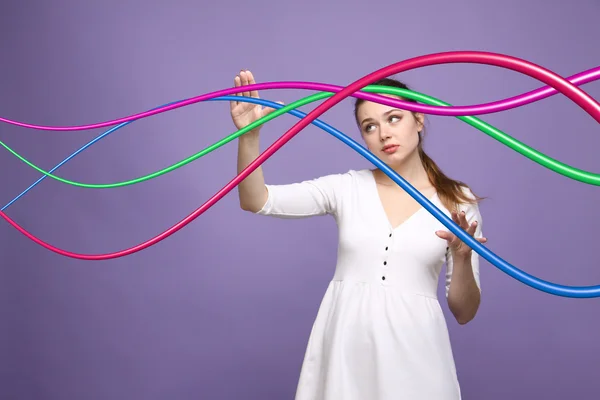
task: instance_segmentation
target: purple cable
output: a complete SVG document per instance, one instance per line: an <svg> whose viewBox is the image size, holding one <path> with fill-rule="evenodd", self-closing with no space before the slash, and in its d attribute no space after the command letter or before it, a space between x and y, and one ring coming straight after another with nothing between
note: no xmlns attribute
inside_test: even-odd
<svg viewBox="0 0 600 400"><path fill-rule="evenodd" d="M311 82L283 81L248 85L240 87L226 89L198 96L145 112L114 120L94 124L75 126L48 126L29 124L0 117L0 121L17 126L41 130L60 131L73 131L100 128L147 117L195 103L218 97L254 90L283 89L297 89L312 90L337 93L345 87L335 85ZM411 111L434 115L447 116L469 116L495 113L526 105L541 100L558 93L556 89L549 86L545 86L536 90L520 95L499 101L469 106L433 106L392 99L386 96L358 91L350 95L362 99ZM572 76L566 79L572 84L578 86L600 79L600 66Z"/></svg>

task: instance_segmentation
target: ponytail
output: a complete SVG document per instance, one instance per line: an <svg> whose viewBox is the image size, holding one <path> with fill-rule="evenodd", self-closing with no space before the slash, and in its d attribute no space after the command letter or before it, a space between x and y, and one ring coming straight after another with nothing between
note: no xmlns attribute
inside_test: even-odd
<svg viewBox="0 0 600 400"><path fill-rule="evenodd" d="M452 179L445 175L435 162L424 152L422 144L421 135L419 132L419 138L418 153L431 184L435 187L439 198L443 205L450 211L458 211L458 205L466 203L475 203L483 199L473 193L467 185L460 181Z"/></svg>

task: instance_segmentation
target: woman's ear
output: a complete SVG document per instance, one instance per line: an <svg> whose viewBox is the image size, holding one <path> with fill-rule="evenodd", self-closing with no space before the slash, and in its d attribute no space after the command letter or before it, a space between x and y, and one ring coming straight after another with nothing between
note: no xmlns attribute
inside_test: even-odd
<svg viewBox="0 0 600 400"><path fill-rule="evenodd" d="M416 113L415 116L416 122L417 120L418 130L420 132L422 132L424 128L424 121L425 117L423 113Z"/></svg>

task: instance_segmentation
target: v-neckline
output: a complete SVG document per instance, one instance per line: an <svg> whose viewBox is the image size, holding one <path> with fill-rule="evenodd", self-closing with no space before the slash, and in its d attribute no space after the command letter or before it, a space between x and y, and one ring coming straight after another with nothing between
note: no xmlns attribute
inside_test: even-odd
<svg viewBox="0 0 600 400"><path fill-rule="evenodd" d="M379 211L390 230L395 231L405 225L423 211L425 211L425 208L419 204L419 208L413 213L409 216L403 221L395 227L392 225L386 212L378 190L377 183L375 179L374 172L371 170L366 170L368 171L374 192L375 199L378 204ZM437 195L437 190L433 195L426 199L433 202Z"/></svg>

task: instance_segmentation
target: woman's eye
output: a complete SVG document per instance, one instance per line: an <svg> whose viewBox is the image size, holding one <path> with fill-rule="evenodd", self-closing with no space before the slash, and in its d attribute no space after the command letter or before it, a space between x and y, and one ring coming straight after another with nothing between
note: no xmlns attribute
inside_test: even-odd
<svg viewBox="0 0 600 400"><path fill-rule="evenodd" d="M398 116L391 116L390 119L391 122L395 122L392 120L396 119L394 120L400 120L400 117Z"/></svg>

